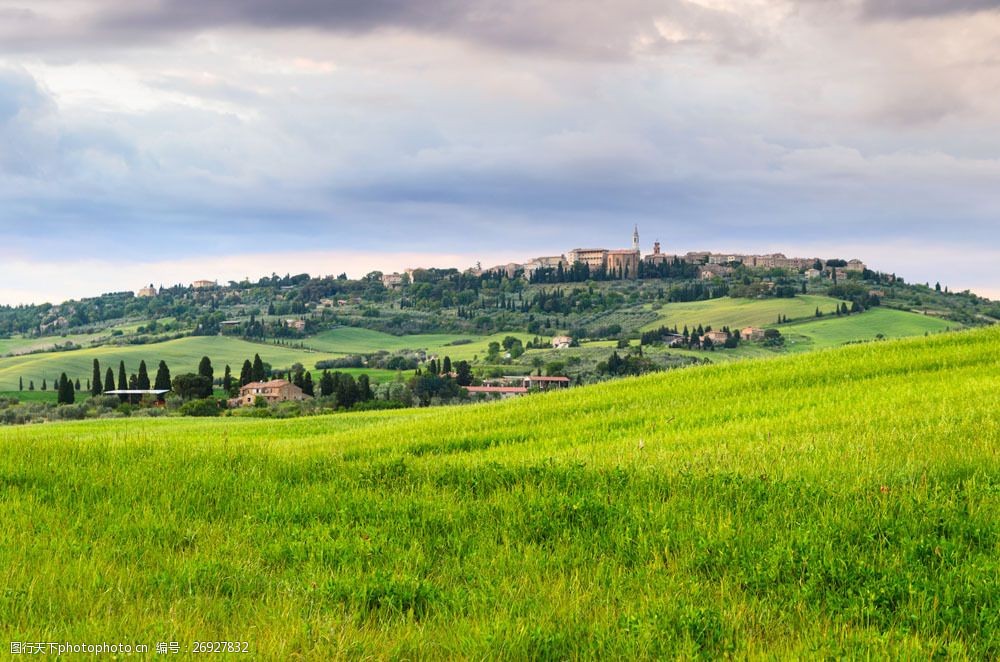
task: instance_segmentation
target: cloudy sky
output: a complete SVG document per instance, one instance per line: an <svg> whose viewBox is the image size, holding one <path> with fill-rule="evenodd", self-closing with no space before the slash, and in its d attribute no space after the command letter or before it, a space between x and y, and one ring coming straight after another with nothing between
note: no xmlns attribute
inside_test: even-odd
<svg viewBox="0 0 1000 662"><path fill-rule="evenodd" d="M432 265L486 264L566 251L578 245L625 246L638 223L646 251L657 238L669 252L705 249L851 257L907 277L1000 297L1000 0L268 0L0 0L0 303L40 301L205 278L225 280L288 272L327 274Z"/></svg>

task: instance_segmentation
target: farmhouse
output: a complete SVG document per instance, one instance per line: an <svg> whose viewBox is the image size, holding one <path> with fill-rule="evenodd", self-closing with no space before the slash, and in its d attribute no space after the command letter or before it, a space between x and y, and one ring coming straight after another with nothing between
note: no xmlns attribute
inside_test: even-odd
<svg viewBox="0 0 1000 662"><path fill-rule="evenodd" d="M300 388L284 379L277 379L266 382L252 382L241 387L239 397L229 401L230 406L253 405L257 397L263 397L268 403L305 400L306 396Z"/></svg>
<svg viewBox="0 0 1000 662"><path fill-rule="evenodd" d="M554 336L551 342L553 348L558 349L565 349L570 347L573 341L573 339L569 336Z"/></svg>
<svg viewBox="0 0 1000 662"><path fill-rule="evenodd" d="M529 393L529 389L524 387L486 386L469 386L464 388L471 396L479 395L500 397L504 399L526 395Z"/></svg>
<svg viewBox="0 0 1000 662"><path fill-rule="evenodd" d="M765 336L765 332L764 329L755 327L747 327L741 330L740 335L741 339L747 341L756 341L763 340Z"/></svg>
<svg viewBox="0 0 1000 662"><path fill-rule="evenodd" d="M569 388L571 383L570 378L563 376L535 376L530 375L522 377L505 377L505 379L515 382L519 380L522 386L529 389L535 389L544 391Z"/></svg>
<svg viewBox="0 0 1000 662"><path fill-rule="evenodd" d="M148 287L144 287L137 291L136 296L139 297L153 297L157 296L157 290L151 283Z"/></svg>
<svg viewBox="0 0 1000 662"><path fill-rule="evenodd" d="M388 289L396 289L402 286L404 282L404 278L403 274L397 273L393 273L391 274L383 274L382 281L383 286Z"/></svg>
<svg viewBox="0 0 1000 662"><path fill-rule="evenodd" d="M713 345L723 345L728 340L729 336L725 331L709 331L702 336L703 340L710 340Z"/></svg>
<svg viewBox="0 0 1000 662"><path fill-rule="evenodd" d="M285 325L287 328L291 328L298 331L304 331L306 327L306 322L302 319L285 319Z"/></svg>
<svg viewBox="0 0 1000 662"><path fill-rule="evenodd" d="M217 282L208 280L197 280L193 282L191 287L195 289L200 289L213 287L217 287Z"/></svg>

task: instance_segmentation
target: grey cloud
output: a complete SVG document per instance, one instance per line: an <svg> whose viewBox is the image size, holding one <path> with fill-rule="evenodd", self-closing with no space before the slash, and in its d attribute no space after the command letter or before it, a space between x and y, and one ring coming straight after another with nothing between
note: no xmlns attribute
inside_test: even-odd
<svg viewBox="0 0 1000 662"><path fill-rule="evenodd" d="M996 10L1000 9L1000 0L865 0L863 7L863 12L866 17L878 19L902 19L973 13L981 11Z"/></svg>
<svg viewBox="0 0 1000 662"><path fill-rule="evenodd" d="M127 3L91 0L90 12L75 20L58 20L20 9L0 13L0 49L29 51L48 49L57 51L85 46L100 48L141 44L207 30L232 28L320 30L343 35L361 35L389 29L448 37L495 49L585 59L622 59L641 52L656 53L683 45L708 43L727 52L752 53L761 49L764 39L748 19L734 12L709 8L690 0L549 0L368 0L359 3L353 0L154 0ZM665 19L673 29L668 37L658 28L657 22Z"/></svg>

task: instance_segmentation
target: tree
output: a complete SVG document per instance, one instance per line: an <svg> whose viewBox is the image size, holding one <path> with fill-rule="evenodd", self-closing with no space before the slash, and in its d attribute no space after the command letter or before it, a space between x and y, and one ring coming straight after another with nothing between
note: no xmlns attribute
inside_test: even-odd
<svg viewBox="0 0 1000 662"><path fill-rule="evenodd" d="M106 371L104 382L104 390L114 390L115 386L114 375L112 368L109 366Z"/></svg>
<svg viewBox="0 0 1000 662"><path fill-rule="evenodd" d="M120 361L118 376L118 390L128 390L128 385L127 376L124 361ZM119 395L120 401L124 403L128 399L128 395Z"/></svg>
<svg viewBox="0 0 1000 662"><path fill-rule="evenodd" d="M35 391L35 387L34 382L33 380L29 380L29 391Z"/></svg>
<svg viewBox="0 0 1000 662"><path fill-rule="evenodd" d="M45 378L43 378L41 386L41 391L46 391L47 389L47 382Z"/></svg>
<svg viewBox="0 0 1000 662"><path fill-rule="evenodd" d="M230 365L226 364L224 369L223 386L224 390L228 393L231 391L232 385L232 377Z"/></svg>
<svg viewBox="0 0 1000 662"><path fill-rule="evenodd" d="M137 388L140 390L149 390L151 385L146 364L143 359L140 363L137 378Z"/></svg>
<svg viewBox="0 0 1000 662"><path fill-rule="evenodd" d="M252 381L263 381L266 377L264 366L259 354L255 354L252 366Z"/></svg>
<svg viewBox="0 0 1000 662"><path fill-rule="evenodd" d="M23 377L19 377L19 391L23 391L24 390L23 385Z"/></svg>
<svg viewBox="0 0 1000 662"><path fill-rule="evenodd" d="M169 369L165 361L160 360L154 384L154 388L157 390L171 390L171 377Z"/></svg>
<svg viewBox="0 0 1000 662"><path fill-rule="evenodd" d="M241 387L253 381L253 369L250 360L245 360L241 370L239 382Z"/></svg>
<svg viewBox="0 0 1000 662"><path fill-rule="evenodd" d="M80 391L81 389L81 384L79 378L77 377L74 383L74 386L76 391Z"/></svg>
<svg viewBox="0 0 1000 662"><path fill-rule="evenodd" d="M302 389L304 394L311 396L314 396L314 386L311 374L310 372L306 372L303 381Z"/></svg>
<svg viewBox="0 0 1000 662"><path fill-rule="evenodd" d="M370 380L367 374L361 374L358 378L357 382L358 386L358 392L360 401L365 402L371 400L374 396L370 384Z"/></svg>
<svg viewBox="0 0 1000 662"><path fill-rule="evenodd" d="M175 377L172 383L174 392L182 398L187 400L191 399L206 398L212 395L212 381L206 376L197 374L187 373Z"/></svg>
<svg viewBox="0 0 1000 662"><path fill-rule="evenodd" d="M328 370L324 370L319 381L320 395L325 397L333 394L335 387L334 378Z"/></svg>
<svg viewBox="0 0 1000 662"><path fill-rule="evenodd" d="M58 404L73 404L75 400L75 395L73 382L68 379L65 373L62 373L58 382L57 399Z"/></svg>
<svg viewBox="0 0 1000 662"><path fill-rule="evenodd" d="M460 386L470 386L472 383L472 377L471 366L468 361L463 360L456 362L455 367L456 377L455 381Z"/></svg>
<svg viewBox="0 0 1000 662"><path fill-rule="evenodd" d="M212 382L214 382L214 371L209 357L203 355L198 367L198 373L200 376L207 377Z"/></svg>
<svg viewBox="0 0 1000 662"><path fill-rule="evenodd" d="M443 374L448 375L452 372L452 368L453 368L451 360L449 356L445 356L443 360L442 370Z"/></svg>
<svg viewBox="0 0 1000 662"><path fill-rule="evenodd" d="M103 384L101 378L101 372L99 360L95 358L93 361L93 368L90 392L92 396L97 396L104 392Z"/></svg>

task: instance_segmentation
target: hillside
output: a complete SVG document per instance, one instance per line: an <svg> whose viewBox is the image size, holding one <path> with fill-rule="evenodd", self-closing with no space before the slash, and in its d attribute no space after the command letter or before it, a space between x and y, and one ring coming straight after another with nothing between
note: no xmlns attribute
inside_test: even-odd
<svg viewBox="0 0 1000 662"><path fill-rule="evenodd" d="M1000 330L990 329L855 346L806 355L680 370L497 404L285 420L187 419L86 422L0 429L0 566L6 569L0 603L0 636L10 640L246 640L257 657L559 658L682 657L995 657L1000 653L1000 525L995 515L1000 509Z"/></svg>
<svg viewBox="0 0 1000 662"><path fill-rule="evenodd" d="M694 328L700 325L718 328L727 325L734 329L750 326L772 326L776 324L779 315L786 316L790 321L814 318L817 307L824 313L833 313L842 301L831 297L812 295L800 295L790 298L754 299L724 297L702 301L668 303L658 309L659 318L643 327L643 330L651 330L665 325Z"/></svg>
<svg viewBox="0 0 1000 662"><path fill-rule="evenodd" d="M39 389L43 378L50 384L64 371L72 379L79 378L84 381L91 376L93 358L101 361L102 371L112 366L117 373L118 362L124 360L128 374L136 373L140 361L145 360L152 375L160 360L166 360L173 375L195 371L202 356L210 356L217 376L221 377L227 363L238 376L243 361L259 353L263 360L278 368L287 368L298 361L311 371L317 361L330 356L329 354L295 349L269 344L254 343L239 339L215 336L193 336L165 342L141 345L105 346L62 352L51 352L11 357L0 359L0 391L17 391L19 378L23 377L25 389L32 380ZM365 372L375 380L394 376L394 372L371 370ZM356 370L344 370L344 372L361 372Z"/></svg>
<svg viewBox="0 0 1000 662"><path fill-rule="evenodd" d="M789 340L790 346L797 345L798 350L813 349L822 349L853 342L859 342L883 338L892 339L939 333L960 328L957 323L937 318L932 316L885 308L873 308L860 315L854 315L842 317L829 316L800 323L781 325L777 327Z"/></svg>

